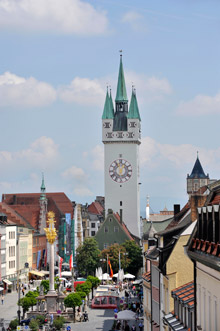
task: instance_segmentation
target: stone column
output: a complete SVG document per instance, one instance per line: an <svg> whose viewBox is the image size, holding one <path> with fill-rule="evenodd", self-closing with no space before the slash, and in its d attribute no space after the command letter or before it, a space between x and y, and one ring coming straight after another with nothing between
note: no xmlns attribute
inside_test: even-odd
<svg viewBox="0 0 220 331"><path fill-rule="evenodd" d="M49 293L57 293L55 292L54 283L54 243L53 243L51 244L50 245L50 255L49 272Z"/></svg>

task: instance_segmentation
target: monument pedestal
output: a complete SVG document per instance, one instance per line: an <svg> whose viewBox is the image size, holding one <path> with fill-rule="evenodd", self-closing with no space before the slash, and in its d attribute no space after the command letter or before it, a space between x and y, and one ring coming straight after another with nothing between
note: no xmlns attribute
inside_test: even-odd
<svg viewBox="0 0 220 331"><path fill-rule="evenodd" d="M57 299L58 295L57 295L56 291L49 291L45 296L47 313L53 313L57 311Z"/></svg>

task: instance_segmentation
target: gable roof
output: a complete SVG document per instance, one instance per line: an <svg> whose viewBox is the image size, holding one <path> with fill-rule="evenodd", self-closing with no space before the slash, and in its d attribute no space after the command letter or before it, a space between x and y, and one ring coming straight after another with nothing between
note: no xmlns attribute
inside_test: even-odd
<svg viewBox="0 0 220 331"><path fill-rule="evenodd" d="M102 217L103 213L104 208L103 207L99 202L95 201L96 202L92 202L88 207L88 212L93 214L100 215L101 215Z"/></svg>
<svg viewBox="0 0 220 331"><path fill-rule="evenodd" d="M28 221L31 226L37 230L38 230L39 224L40 207L39 200L42 193L21 193L17 194L2 194L2 201L27 221ZM55 213L56 228L58 229L59 225L60 217L65 215L65 213L70 213L73 219L73 206L71 202L66 195L62 192L57 192L55 193L46 193L47 203L47 210Z"/></svg>
<svg viewBox="0 0 220 331"><path fill-rule="evenodd" d="M27 227L31 229L34 229L29 222L12 208L5 203L1 202L0 205L0 212L7 216L7 220L8 224L21 225Z"/></svg>
<svg viewBox="0 0 220 331"><path fill-rule="evenodd" d="M206 176L203 169L199 159L197 155L197 158L192 171L190 176L188 176L189 179L198 178L209 178L208 174L207 176Z"/></svg>

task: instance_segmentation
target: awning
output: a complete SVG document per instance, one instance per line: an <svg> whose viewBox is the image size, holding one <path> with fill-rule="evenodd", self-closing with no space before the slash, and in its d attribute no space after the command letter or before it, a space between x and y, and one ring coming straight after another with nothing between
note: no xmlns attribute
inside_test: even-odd
<svg viewBox="0 0 220 331"><path fill-rule="evenodd" d="M0 287L0 292L4 290L4 288L2 287Z"/></svg>
<svg viewBox="0 0 220 331"><path fill-rule="evenodd" d="M33 270L28 273L35 275L39 277L44 277L44 273L39 271L37 271Z"/></svg>
<svg viewBox="0 0 220 331"><path fill-rule="evenodd" d="M3 283L4 282L8 285L12 285L12 282L7 279L3 279Z"/></svg>

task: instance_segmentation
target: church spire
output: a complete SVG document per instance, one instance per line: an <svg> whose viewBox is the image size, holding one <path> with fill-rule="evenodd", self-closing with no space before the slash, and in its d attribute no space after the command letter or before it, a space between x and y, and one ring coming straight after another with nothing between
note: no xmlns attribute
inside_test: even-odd
<svg viewBox="0 0 220 331"><path fill-rule="evenodd" d="M45 200L46 198L46 197L45 193L46 189L44 181L44 175L42 172L42 181L40 189L41 191L40 200Z"/></svg>
<svg viewBox="0 0 220 331"><path fill-rule="evenodd" d="M117 90L115 102L116 102L116 109L114 117L113 127L113 131L127 131L127 125L128 105L128 101L124 76L124 73L122 61L122 55L120 55L120 62L118 78Z"/></svg>
<svg viewBox="0 0 220 331"><path fill-rule="evenodd" d="M187 178L208 178L208 175L205 175L205 174L199 159L198 152L197 153L197 158L192 171L190 176Z"/></svg>
<svg viewBox="0 0 220 331"><path fill-rule="evenodd" d="M102 118L103 119L113 119L114 117L114 109L111 95L111 91L110 93L110 97L108 92L108 88L107 86L106 97L104 107Z"/></svg>
<svg viewBox="0 0 220 331"><path fill-rule="evenodd" d="M116 103L119 102L128 102L127 94L126 89L124 74L122 59L122 54L120 54L120 62L118 78L117 91L116 96L116 100L115 98Z"/></svg>
<svg viewBox="0 0 220 331"><path fill-rule="evenodd" d="M129 110L127 118L132 119L139 119L141 121L138 105L136 96L136 92L134 88L132 86L132 94L130 104Z"/></svg>

